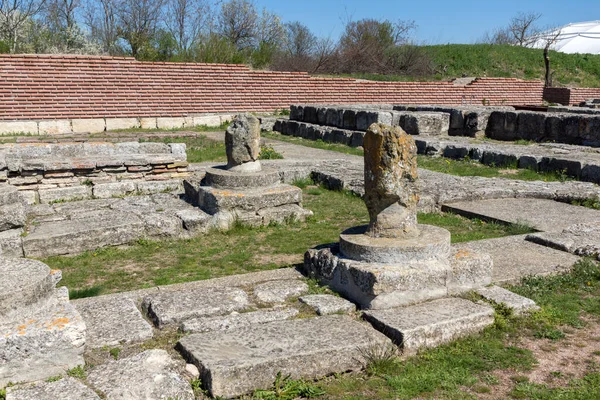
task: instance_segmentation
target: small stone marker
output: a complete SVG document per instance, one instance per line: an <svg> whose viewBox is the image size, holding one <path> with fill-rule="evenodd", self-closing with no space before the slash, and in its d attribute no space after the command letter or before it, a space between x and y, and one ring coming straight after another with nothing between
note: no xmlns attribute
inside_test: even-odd
<svg viewBox="0 0 600 400"><path fill-rule="evenodd" d="M364 138L365 160L365 195L364 199L370 216L370 222L367 234L374 237L387 237L391 238L412 237L418 235L417 220L417 204L419 200L419 192L417 166L417 148L414 140L399 127L393 127L380 124L374 124L369 127Z"/></svg>
<svg viewBox="0 0 600 400"><path fill-rule="evenodd" d="M250 114L243 114L237 115L227 129L225 139L226 150L228 163L227 164L227 169L243 172L261 171L260 161L258 160L260 153L260 123L258 119Z"/></svg>

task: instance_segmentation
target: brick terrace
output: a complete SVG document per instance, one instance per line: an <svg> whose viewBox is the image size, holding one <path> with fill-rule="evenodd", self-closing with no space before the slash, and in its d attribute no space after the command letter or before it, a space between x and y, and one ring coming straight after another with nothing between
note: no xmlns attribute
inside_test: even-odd
<svg viewBox="0 0 600 400"><path fill-rule="evenodd" d="M342 78L313 77L305 73L291 72L254 71L243 65L138 62L134 59L102 56L0 55L0 120L36 120L80 118L177 117L206 113L257 111L269 112L279 108L287 107L292 103L327 103L331 104L370 103L470 104L481 105L484 100L491 105L512 105L541 104L543 95L543 82L505 78L479 78L467 85L456 85L451 82L379 82Z"/></svg>

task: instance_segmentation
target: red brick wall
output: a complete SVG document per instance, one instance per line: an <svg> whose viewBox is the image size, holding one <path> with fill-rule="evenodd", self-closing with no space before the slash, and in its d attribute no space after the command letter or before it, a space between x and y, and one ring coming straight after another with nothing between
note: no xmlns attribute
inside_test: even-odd
<svg viewBox="0 0 600 400"><path fill-rule="evenodd" d="M543 82L501 78L480 78L465 86L459 86L449 82L378 82L341 78L312 77L305 73L254 71L243 65L138 62L131 58L86 56L12 55L0 55L0 120L51 119L108 117L181 116L202 113L254 111L270 111L288 106L293 103L322 103L337 104L360 103L414 104L481 105L483 101L492 105L533 105L542 103Z"/></svg>

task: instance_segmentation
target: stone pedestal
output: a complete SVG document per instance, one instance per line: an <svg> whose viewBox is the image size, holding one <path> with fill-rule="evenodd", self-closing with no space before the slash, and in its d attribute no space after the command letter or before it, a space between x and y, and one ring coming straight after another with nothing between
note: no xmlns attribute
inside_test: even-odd
<svg viewBox="0 0 600 400"><path fill-rule="evenodd" d="M313 213L301 207L302 192L299 188L281 183L279 173L275 170L262 168L258 158L260 153L260 124L253 115L241 115L236 117L227 130L225 142L228 160L227 165L209 168L196 193L192 195L200 208L211 215L216 215L218 220L223 222L222 227L228 227L235 221L254 226L267 225L271 223L282 223L295 220L303 220Z"/></svg>
<svg viewBox="0 0 600 400"><path fill-rule="evenodd" d="M365 134L365 201L370 217L370 225L351 228L341 233L339 244L325 248L309 250L305 255L305 271L366 309L384 309L414 304L474 289L491 283L492 262L490 257L451 246L449 231L439 227L417 224L416 206L420 191L418 181L416 159L416 147L413 139L398 127L373 124Z"/></svg>
<svg viewBox="0 0 600 400"><path fill-rule="evenodd" d="M60 271L51 270L48 266L38 261L26 259L0 257L0 273L3 277L0 281L0 388L10 382L25 382L44 379L65 373L69 369L84 364L82 355L84 350L86 327L80 315L69 302L66 289L55 289L56 284L61 278Z"/></svg>

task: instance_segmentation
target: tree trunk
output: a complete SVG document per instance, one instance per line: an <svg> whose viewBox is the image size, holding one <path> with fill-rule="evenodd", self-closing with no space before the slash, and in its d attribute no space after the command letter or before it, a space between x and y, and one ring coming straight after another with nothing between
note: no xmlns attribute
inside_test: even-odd
<svg viewBox="0 0 600 400"><path fill-rule="evenodd" d="M550 43L548 43L545 47L543 52L545 65L545 87L551 87L552 85L551 73L550 68L550 64L549 51Z"/></svg>

